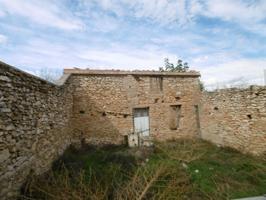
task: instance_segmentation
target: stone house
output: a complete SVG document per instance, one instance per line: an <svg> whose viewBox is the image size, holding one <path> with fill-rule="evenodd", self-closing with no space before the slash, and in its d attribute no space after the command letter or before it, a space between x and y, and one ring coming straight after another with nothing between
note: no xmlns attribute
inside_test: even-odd
<svg viewBox="0 0 266 200"><path fill-rule="evenodd" d="M135 133L141 136L140 138L152 138L162 140L184 137L198 137L200 132L198 107L200 102L200 93L199 78L200 74L197 72L189 72L181 73L150 71L130 71L96 70L64 69L64 75L71 74L71 83L73 86L73 117L72 121L73 125L73 133L80 137L89 143L109 143L116 144L123 143L125 136ZM137 145L143 141L132 140L133 144Z"/></svg>

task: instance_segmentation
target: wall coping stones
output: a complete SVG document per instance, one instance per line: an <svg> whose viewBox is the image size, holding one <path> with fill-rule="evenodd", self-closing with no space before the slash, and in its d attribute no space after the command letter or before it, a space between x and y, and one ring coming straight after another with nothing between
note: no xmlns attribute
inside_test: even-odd
<svg viewBox="0 0 266 200"><path fill-rule="evenodd" d="M140 70L129 71L119 70L95 70L85 69L71 68L67 68L65 69L64 70L64 74L86 75L137 75L152 76L156 75L157 76L169 76L192 77L199 77L201 76L199 72L195 71L183 72L162 72L158 71Z"/></svg>
<svg viewBox="0 0 266 200"><path fill-rule="evenodd" d="M24 75L27 77L28 77L39 80L40 81L43 83L48 84L54 86L63 86L66 81L67 81L70 76L71 75L65 76L64 75L55 83L53 83L42 78L26 72L15 67L5 63L1 61L0 60L0 70L2 70L1 68L6 68L6 69L8 68L13 71L15 71ZM0 81L11 82L11 81L8 77L4 76L1 75L0 77Z"/></svg>
<svg viewBox="0 0 266 200"><path fill-rule="evenodd" d="M239 94L243 92L258 92L266 90L266 86L254 85L250 85L249 87L245 88L231 88L219 89L212 91L204 91L204 94L212 95L228 93L232 93L234 94L239 93Z"/></svg>

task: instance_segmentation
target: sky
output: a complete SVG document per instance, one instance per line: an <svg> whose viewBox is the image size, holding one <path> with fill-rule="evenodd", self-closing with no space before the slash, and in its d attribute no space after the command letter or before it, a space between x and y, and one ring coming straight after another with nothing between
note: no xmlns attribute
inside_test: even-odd
<svg viewBox="0 0 266 200"><path fill-rule="evenodd" d="M155 70L164 65L164 58L168 57L174 64L179 58L188 63L191 70L201 71L201 78L207 88L214 88L237 84L263 84L263 71L266 67L266 0L133 0L15 0L0 0L0 60L28 72L37 74L42 69L54 71L60 71L64 68L74 67L96 69L149 70Z"/></svg>

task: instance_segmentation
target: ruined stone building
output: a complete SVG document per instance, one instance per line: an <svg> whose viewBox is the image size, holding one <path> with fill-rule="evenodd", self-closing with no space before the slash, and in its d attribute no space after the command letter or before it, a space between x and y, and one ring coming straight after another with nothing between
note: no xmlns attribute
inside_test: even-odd
<svg viewBox="0 0 266 200"><path fill-rule="evenodd" d="M58 84L51 83L0 62L0 183L0 199L12 199L16 194L28 175L32 171L38 174L42 173L49 169L53 161L60 156L71 143L85 142L99 145L104 144L120 144L125 142L125 137L133 134L137 134L143 137L143 141L130 141L137 145L141 142L145 142L145 138L160 140L164 140L180 138L201 138L223 146L228 146L239 150L243 152L258 155L266 152L266 88L255 86L243 90L237 89L228 89L212 92L201 92L199 82L200 73L196 72L177 73L152 71L129 71L65 69L63 76Z"/></svg>
<svg viewBox="0 0 266 200"><path fill-rule="evenodd" d="M166 73L147 71L117 71L85 70L66 69L63 73L71 75L71 84L73 87L73 109L72 124L73 132L83 138L88 142L95 143L111 143L118 144L124 142L124 136L134 132L138 132L144 135L161 140L184 137L195 137L199 136L199 131L198 122L199 118L197 110L200 102L200 90L198 77L201 76L196 72L178 73L164 72Z"/></svg>

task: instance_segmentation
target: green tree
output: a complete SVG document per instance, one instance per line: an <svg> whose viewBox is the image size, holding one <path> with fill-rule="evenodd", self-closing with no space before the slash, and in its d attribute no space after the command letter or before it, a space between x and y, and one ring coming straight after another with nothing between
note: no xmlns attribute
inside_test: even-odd
<svg viewBox="0 0 266 200"><path fill-rule="evenodd" d="M183 70L186 71L190 70L189 69L188 63L186 61L183 66Z"/></svg>
<svg viewBox="0 0 266 200"><path fill-rule="evenodd" d="M177 60L177 64L175 66L174 64L170 62L168 58L165 58L164 61L164 67L160 67L159 70L159 71L164 72L162 71L175 72L187 72L189 69L188 63L187 62L183 63L184 62L180 59Z"/></svg>

